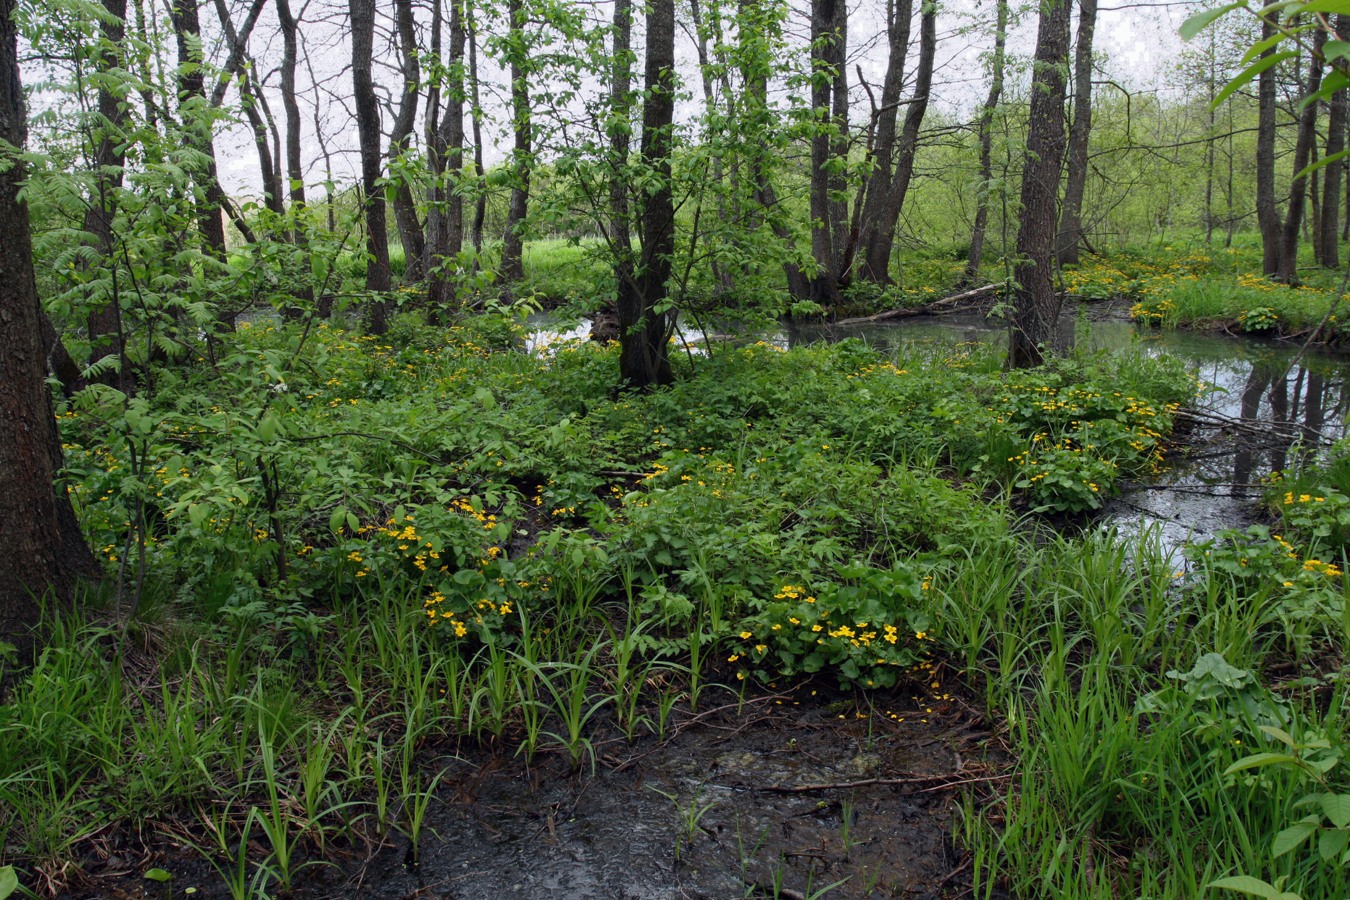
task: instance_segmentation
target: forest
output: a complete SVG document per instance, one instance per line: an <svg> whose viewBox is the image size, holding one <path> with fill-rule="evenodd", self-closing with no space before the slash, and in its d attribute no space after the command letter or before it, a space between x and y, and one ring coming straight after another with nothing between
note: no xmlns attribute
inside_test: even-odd
<svg viewBox="0 0 1350 900"><path fill-rule="evenodd" d="M0 898L519 897L1344 898L1350 875L1350 324L1350 0L1103 4L1095 0L345 0L0 0Z"/></svg>

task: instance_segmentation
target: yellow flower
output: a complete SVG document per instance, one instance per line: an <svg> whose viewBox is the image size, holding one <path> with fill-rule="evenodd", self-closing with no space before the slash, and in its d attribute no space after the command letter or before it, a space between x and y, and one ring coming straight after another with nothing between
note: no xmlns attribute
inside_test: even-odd
<svg viewBox="0 0 1350 900"><path fill-rule="evenodd" d="M749 631L742 631L740 634L741 639L749 639L754 635Z"/></svg>

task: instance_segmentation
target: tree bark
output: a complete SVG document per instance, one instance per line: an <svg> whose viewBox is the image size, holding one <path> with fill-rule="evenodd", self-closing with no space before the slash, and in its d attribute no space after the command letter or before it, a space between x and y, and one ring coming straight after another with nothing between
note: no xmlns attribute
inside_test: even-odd
<svg viewBox="0 0 1350 900"><path fill-rule="evenodd" d="M352 40L352 66L354 94L361 159L363 199L366 226L367 264L365 287L369 292L388 292L391 288L391 280L384 194L378 184L382 168L380 113L372 76L372 62L374 27L374 0L349 0ZM386 302L381 299L373 299L369 308L369 329L376 334L383 334L388 328Z"/></svg>
<svg viewBox="0 0 1350 900"><path fill-rule="evenodd" d="M198 203L198 226L208 252L222 261L225 257L226 247L223 215L224 197L218 178L212 123L206 104L200 22L197 0L174 0L170 10L175 33L179 63L178 82L180 117L191 145L206 158L204 167L196 177L204 196Z"/></svg>
<svg viewBox="0 0 1350 900"><path fill-rule="evenodd" d="M1278 272L1280 253L1280 224L1275 195L1275 159L1276 91L1275 73L1273 66L1258 75L1258 128L1256 142L1256 210L1263 250L1263 275L1272 276ZM1274 27L1263 18L1261 36L1264 41L1274 36ZM1261 55L1265 57L1274 53L1274 49L1269 49Z"/></svg>
<svg viewBox="0 0 1350 900"><path fill-rule="evenodd" d="M836 306L840 298L839 273L836 269L837 256L834 246L837 213L830 196L831 189L838 184L835 170L845 162L832 156L838 145L836 112L839 105L835 98L845 61L847 9L846 0L811 0L811 107L814 129L811 141L810 208L813 258L818 269L811 279L811 299L823 306Z"/></svg>
<svg viewBox="0 0 1350 900"><path fill-rule="evenodd" d="M996 23L995 40L991 65L991 80L990 91L981 112L979 123L980 165L980 186L976 203L976 211L964 280L968 283L977 279L982 261L986 232L988 225L989 197L992 181L992 131L993 119L1001 99L1004 77L1008 15L1008 0L996 0Z"/></svg>
<svg viewBox="0 0 1350 900"><path fill-rule="evenodd" d="M912 22L913 0L899 0L891 6L891 18L888 24L888 62L883 80L880 104L873 114L871 150L871 169L864 183L857 206L860 210L858 242L861 248L860 276L866 280L881 282L887 281L890 252L889 244L882 248L883 239L878 232L883 229L890 186L895 167L897 124ZM878 256L884 257L879 278L873 270L872 262Z"/></svg>
<svg viewBox="0 0 1350 900"><path fill-rule="evenodd" d="M512 182L499 271L500 281L508 287L523 278L523 230L528 207L532 166L532 129L529 90L527 80L525 34L526 13L523 0L508 0L509 30L509 70L511 81L511 110L514 145L509 164Z"/></svg>
<svg viewBox="0 0 1350 900"><path fill-rule="evenodd" d="M61 464L61 451L46 381L45 353L41 336L41 310L34 275L28 209L18 196L25 172L21 159L0 171L0 382L6 386L0 393L0 548L0 639L17 648L21 664L32 660L43 598L67 602L79 577L95 577L98 569L77 525L68 494L55 480ZM26 115L18 65L15 12L17 0L0 0L0 140L22 149L26 139ZM7 686L0 683L0 697Z"/></svg>
<svg viewBox="0 0 1350 900"><path fill-rule="evenodd" d="M432 183L427 221L427 260L428 298L434 315L454 302L454 284L446 264L462 251L464 235L463 195L458 189L463 169L464 52L466 38L461 5L464 0L450 0L451 10L449 25L450 39L446 86L446 107L430 140L430 156Z"/></svg>
<svg viewBox="0 0 1350 900"><path fill-rule="evenodd" d="M474 170L477 186L472 224L470 234L470 240L475 252L474 268L476 272L481 266L481 260L487 196L486 189L482 130L483 108L481 102L478 63L478 49L477 30L473 14L473 3L466 2L465 11L469 64L469 91L470 113L474 147L473 152Z"/></svg>
<svg viewBox="0 0 1350 900"><path fill-rule="evenodd" d="M631 37L633 14L631 0L615 0L613 19L613 59L609 94L611 122L608 129L610 225L610 240L621 266L631 270L632 241L631 206L626 175L630 150L632 123L632 72Z"/></svg>
<svg viewBox="0 0 1350 900"><path fill-rule="evenodd" d="M401 99L392 129L389 151L390 162L398 159L409 148L415 124L420 95L420 67L418 63L412 0L395 0L394 4L403 82ZM425 250L425 236L416 211L416 205L408 178L396 177L393 183L393 203L395 222L404 251L405 265L402 284L414 284L423 280L422 262Z"/></svg>
<svg viewBox="0 0 1350 900"><path fill-rule="evenodd" d="M1320 245L1317 249L1317 261L1325 268L1339 268L1339 236L1342 182L1346 168L1344 159L1327 164L1325 168L1321 210ZM1327 139L1324 158L1328 158L1344 150L1347 126L1350 121L1350 96L1344 88L1332 94L1327 129ZM1335 18L1336 33L1350 35L1350 16L1340 15Z"/></svg>
<svg viewBox="0 0 1350 900"><path fill-rule="evenodd" d="M1092 57L1097 7L1097 0L1079 0L1079 17L1074 54L1074 87L1073 118L1069 136L1066 181L1056 251L1060 265L1078 264L1079 260L1079 244L1083 237L1082 213L1088 170L1088 155L1092 107Z"/></svg>
<svg viewBox="0 0 1350 900"><path fill-rule="evenodd" d="M1300 230L1303 224L1309 181L1307 176L1296 178L1291 182L1290 195L1279 243L1279 258L1274 280L1290 284L1298 283L1297 260ZM1305 107L1300 117L1293 164L1294 172L1298 173L1310 163L1316 139L1316 124L1320 103L1312 102ZM1310 96L1319 91L1322 73L1321 63L1311 55L1308 60L1308 71L1305 96ZM1326 32L1318 28L1313 35L1315 49L1320 50L1326 40Z"/></svg>
<svg viewBox="0 0 1350 900"><path fill-rule="evenodd" d="M890 283L889 266L897 227L913 172L919 134L929 101L936 48L936 25L937 3L933 0L926 0L922 7L920 22L920 55L913 94L910 100L895 152L895 169L882 191L882 199L878 205L879 215L873 222L868 238L862 242L863 257L860 275L864 280L879 284Z"/></svg>
<svg viewBox="0 0 1350 900"><path fill-rule="evenodd" d="M242 72L239 81L241 104L249 122L259 161L260 177L263 189L265 207L278 216L284 215L284 195L274 153L268 135L268 127L261 110L261 93L254 84L253 73L247 70Z"/></svg>
<svg viewBox="0 0 1350 900"><path fill-rule="evenodd" d="M117 208L117 196L123 186L125 159L124 129L128 118L124 104L111 89L106 78L101 80L97 95L98 125L88 136L93 148L94 190L85 212L82 227L103 260L111 260L114 250L112 227ZM117 356L121 368L116 378L107 373L97 379L109 384L120 383L124 389L129 387L129 372L125 371L125 347L121 326L120 299L115 291L103 305L88 312L86 323L91 347L89 361L93 363L110 355ZM100 24L102 47L94 63L101 72L110 72L121 64L121 49L125 35L126 0L102 0L107 16Z"/></svg>
<svg viewBox="0 0 1350 900"><path fill-rule="evenodd" d="M626 390L647 390L674 380L668 356L669 339L674 329L675 317L670 311L657 312L666 297L666 286L671 274L675 227L671 167L675 82L675 25L674 0L651 0L648 15L645 60L645 96L640 156L655 186L640 199L639 232L641 247L638 265L631 277L621 271L615 273L619 281L618 309L620 332L620 382Z"/></svg>
<svg viewBox="0 0 1350 900"><path fill-rule="evenodd" d="M1069 39L1069 0L1043 0L1040 7L1031 96L1027 143L1021 191L1021 212L1017 242L1017 260L1007 363L1010 368L1038 366L1043 360L1043 345L1050 340L1058 319L1061 304L1054 291L1053 274L1056 207L1065 141L1064 125L1065 79Z"/></svg>

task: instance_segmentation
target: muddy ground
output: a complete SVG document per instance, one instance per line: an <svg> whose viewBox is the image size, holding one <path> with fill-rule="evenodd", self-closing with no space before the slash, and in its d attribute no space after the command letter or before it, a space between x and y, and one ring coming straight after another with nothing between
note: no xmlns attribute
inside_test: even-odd
<svg viewBox="0 0 1350 900"><path fill-rule="evenodd" d="M290 893L272 889L273 895L300 898L437 898L604 898L608 900L663 900L667 898L954 898L969 894L969 861L952 836L963 791L979 804L993 800L1006 786L998 740L969 703L929 671L924 681L869 694L841 694L823 682L741 699L712 687L703 694L699 711L678 716L664 742L650 736L631 744L617 735L596 744L596 763L575 771L560 754L540 753L532 763L485 746L427 758L432 771L444 769L416 860L402 834L358 846L329 847L322 862L302 869ZM109 835L92 847L77 897L145 898L229 896L220 877L189 844L202 839L187 822L139 835ZM138 876L154 865L174 874L171 883L153 883Z"/></svg>

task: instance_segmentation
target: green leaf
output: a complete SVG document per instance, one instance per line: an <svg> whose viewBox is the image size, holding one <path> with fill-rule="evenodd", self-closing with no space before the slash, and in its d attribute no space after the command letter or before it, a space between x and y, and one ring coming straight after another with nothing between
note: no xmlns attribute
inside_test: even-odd
<svg viewBox="0 0 1350 900"><path fill-rule="evenodd" d="M161 868L152 868L145 872L143 878L162 883L171 881L173 877L171 873Z"/></svg>
<svg viewBox="0 0 1350 900"><path fill-rule="evenodd" d="M1219 8L1198 13L1185 20L1179 28L1179 34L1185 41L1189 41L1199 34L1203 29L1228 13L1245 6L1245 2L1233 2Z"/></svg>
<svg viewBox="0 0 1350 900"><path fill-rule="evenodd" d="M348 527L354 535L360 530L360 522L356 515L350 512L346 512L346 520Z"/></svg>
<svg viewBox="0 0 1350 900"><path fill-rule="evenodd" d="M1274 738L1289 747L1294 749L1295 743L1292 737L1286 732L1274 726L1263 725L1258 728L1268 736Z"/></svg>
<svg viewBox="0 0 1350 900"><path fill-rule="evenodd" d="M1317 822L1304 820L1280 831L1273 842L1271 851L1272 857L1277 858L1290 852L1305 842L1318 828Z"/></svg>
<svg viewBox="0 0 1350 900"><path fill-rule="evenodd" d="M1350 14L1350 0L1313 0L1306 4L1298 7L1297 12L1318 12L1346 14ZM1272 4L1274 8L1283 4Z"/></svg>
<svg viewBox="0 0 1350 900"><path fill-rule="evenodd" d="M337 506L330 515L329 522L330 531L336 534L340 534L348 512L344 506Z"/></svg>
<svg viewBox="0 0 1350 900"><path fill-rule="evenodd" d="M1276 898L1280 892L1265 881L1249 876L1242 876L1232 876L1209 883L1206 887L1230 890L1265 898Z"/></svg>
<svg viewBox="0 0 1350 900"><path fill-rule="evenodd" d="M19 882L13 865L7 865L0 868L0 900L10 897L19 887Z"/></svg>
<svg viewBox="0 0 1350 900"><path fill-rule="evenodd" d="M1287 37L1283 32L1277 32L1275 35L1260 41L1250 47L1241 59L1239 65L1244 66L1248 64L1266 51L1272 48Z"/></svg>
<svg viewBox="0 0 1350 900"><path fill-rule="evenodd" d="M1286 60L1294 58L1299 54L1295 51L1283 51L1259 60L1240 73L1222 89L1210 106L1215 110L1232 95L1259 75Z"/></svg>
<svg viewBox="0 0 1350 900"><path fill-rule="evenodd" d="M1271 765L1279 765L1290 764L1302 766L1302 760L1292 755L1275 753L1259 753L1241 759L1229 766L1222 774L1227 775L1246 770Z"/></svg>
<svg viewBox="0 0 1350 900"><path fill-rule="evenodd" d="M1323 47L1324 57L1328 63L1336 59L1350 57L1350 41L1334 40L1328 40Z"/></svg>
<svg viewBox="0 0 1350 900"><path fill-rule="evenodd" d="M1317 171L1350 155L1350 148L1325 157L1306 167L1295 175L1293 180L1298 180L1304 178L1311 173Z"/></svg>
<svg viewBox="0 0 1350 900"><path fill-rule="evenodd" d="M1350 795L1344 794L1332 794L1328 793L1321 795L1321 807L1328 819L1338 828L1346 828L1350 823Z"/></svg>
<svg viewBox="0 0 1350 900"><path fill-rule="evenodd" d="M1325 829L1320 832L1318 846L1319 854L1323 860L1329 862L1343 854L1350 845L1350 832L1342 829Z"/></svg>

